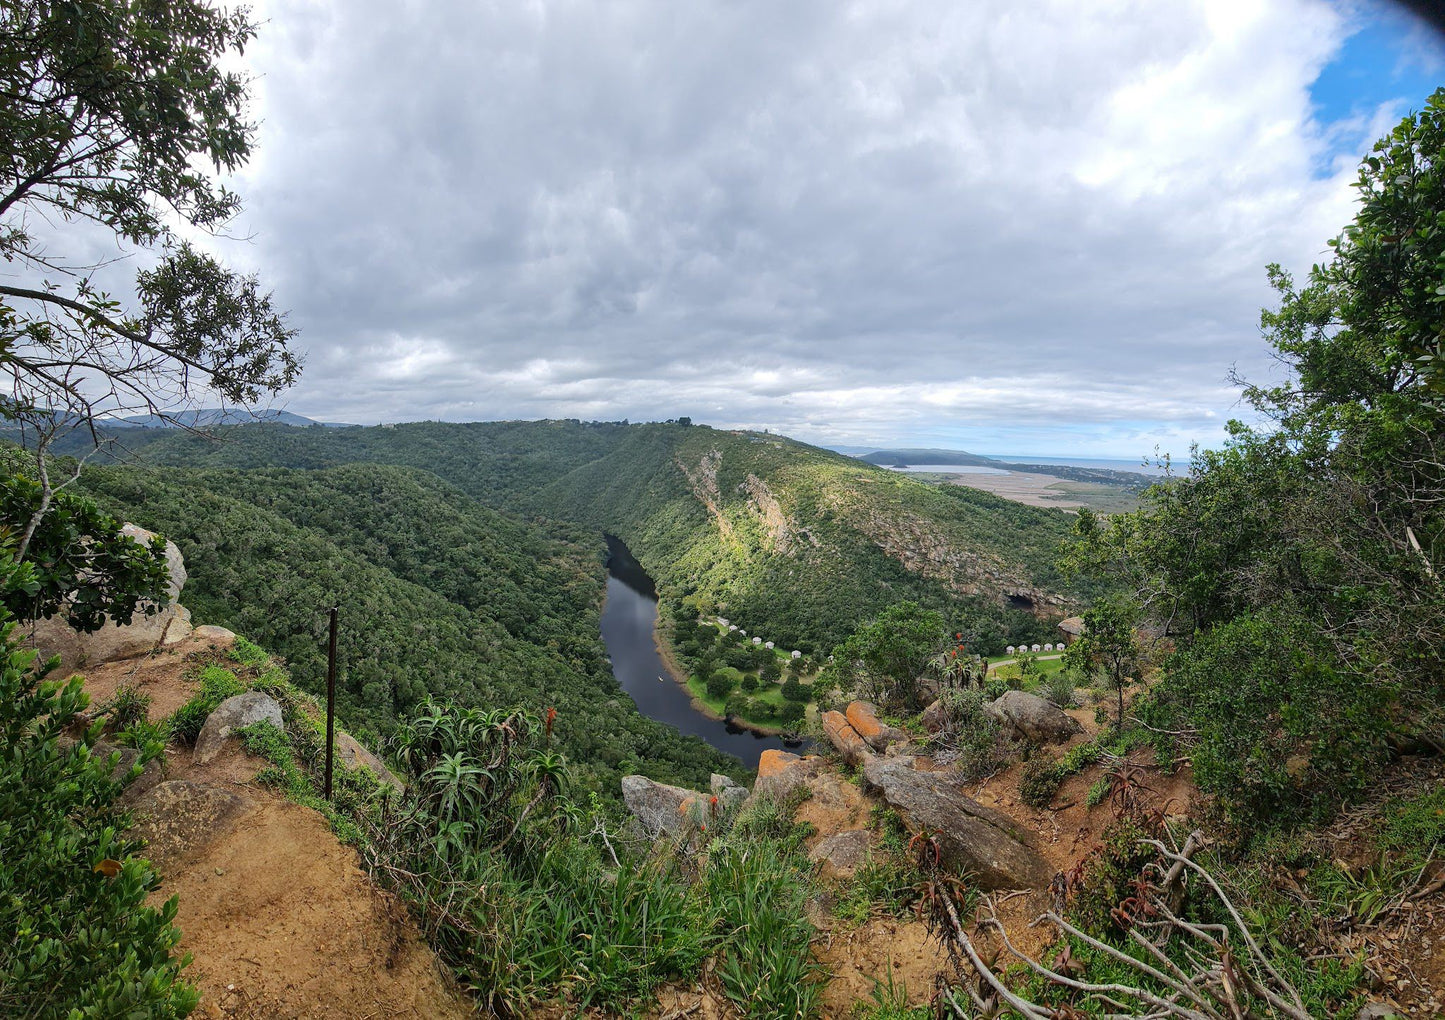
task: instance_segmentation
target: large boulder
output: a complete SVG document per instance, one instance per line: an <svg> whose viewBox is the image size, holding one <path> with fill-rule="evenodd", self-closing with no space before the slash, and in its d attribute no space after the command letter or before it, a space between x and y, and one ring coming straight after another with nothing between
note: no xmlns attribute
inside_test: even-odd
<svg viewBox="0 0 1445 1020"><path fill-rule="evenodd" d="M158 648L184 640L191 632L190 614L177 601L187 578L183 557L174 542L166 541L165 556L169 573L166 604L143 603L137 607L130 624L120 625L109 621L96 631L87 634L72 629L60 613L36 622L29 634L32 643L44 656L59 655L66 670L147 655ZM156 535L136 525L127 523L122 528L122 533L143 545L149 545Z"/></svg>
<svg viewBox="0 0 1445 1020"><path fill-rule="evenodd" d="M872 753L868 744L849 722L844 714L835 710L823 713L821 721L824 732L830 742L848 764L859 767L872 758Z"/></svg>
<svg viewBox="0 0 1445 1020"><path fill-rule="evenodd" d="M137 821L130 833L147 842L146 856L164 873L184 861L227 832L251 808L251 801L213 784L191 781L172 780L158 784L134 802L134 814Z"/></svg>
<svg viewBox="0 0 1445 1020"><path fill-rule="evenodd" d="M946 773L916 771L901 759L875 759L865 769L865 778L901 816L912 831L925 830L939 840L944 865L966 875L984 889L1042 887L1049 882L1054 870L1024 841L1024 834L1009 817L986 807L964 794Z"/></svg>
<svg viewBox="0 0 1445 1020"><path fill-rule="evenodd" d="M1022 738L1039 743L1062 743L1083 730L1077 721L1046 699L1024 691L1010 690L994 701L985 705L983 710L1007 729L1011 729Z"/></svg>
<svg viewBox="0 0 1445 1020"><path fill-rule="evenodd" d="M809 853L810 860L818 864L824 877L851 878L865 861L872 850L875 840L874 834L867 829L854 829L840 832L821 840Z"/></svg>
<svg viewBox="0 0 1445 1020"><path fill-rule="evenodd" d="M845 717L850 726L876 751L885 751L890 743L906 740L908 735L900 730L884 724L878 719L876 707L869 702L853 701L846 708Z"/></svg>
<svg viewBox="0 0 1445 1020"><path fill-rule="evenodd" d="M637 819L643 830L651 837L684 834L701 824L705 824L710 813L710 797L699 792L655 782L641 775L629 775L620 780L625 805Z"/></svg>
<svg viewBox="0 0 1445 1020"><path fill-rule="evenodd" d="M259 691L249 691L226 699L208 716L199 734L195 745L194 760L199 764L208 763L219 754L226 741L236 730L267 720L279 729L284 727L282 710L279 704L269 696Z"/></svg>
<svg viewBox="0 0 1445 1020"><path fill-rule="evenodd" d="M815 755L801 757L797 754L769 748L761 753L753 794L760 796L770 796L784 801L797 790L807 785L810 780L826 767L822 759Z"/></svg>

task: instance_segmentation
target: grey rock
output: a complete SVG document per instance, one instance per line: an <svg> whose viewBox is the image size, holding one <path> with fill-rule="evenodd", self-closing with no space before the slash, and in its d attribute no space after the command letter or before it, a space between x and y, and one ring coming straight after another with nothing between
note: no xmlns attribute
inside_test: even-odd
<svg viewBox="0 0 1445 1020"><path fill-rule="evenodd" d="M986 807L964 794L946 773L916 771L898 758L871 761L865 768L865 778L902 817L912 831L926 830L938 837L943 860L948 867L968 875L984 889L1039 887L1048 883L1054 871L1025 841L1025 835L1009 817Z"/></svg>
<svg viewBox="0 0 1445 1020"><path fill-rule="evenodd" d="M208 716L196 741L194 760L199 764L208 763L219 754L227 738L237 730L264 721L269 721L279 729L284 725L281 707L273 698L259 691L249 691L226 699Z"/></svg>
<svg viewBox="0 0 1445 1020"><path fill-rule="evenodd" d="M365 768L383 783L400 792L404 792L406 786L385 764L381 759L350 735L342 731L336 731L335 755L349 769Z"/></svg>
<svg viewBox="0 0 1445 1020"><path fill-rule="evenodd" d="M216 625L204 625L194 628L193 635L197 639L205 641L219 648L228 648L235 644L236 635L232 630Z"/></svg>
<svg viewBox="0 0 1445 1020"><path fill-rule="evenodd" d="M712 774L710 778L710 788L713 796L717 796L720 807L726 811L732 811L739 807L749 796L749 790L729 777L719 774Z"/></svg>
<svg viewBox="0 0 1445 1020"><path fill-rule="evenodd" d="M824 874L830 877L851 878L871 853L875 840L873 833L863 829L841 831L821 841L809 852L809 859L820 865Z"/></svg>
<svg viewBox="0 0 1445 1020"><path fill-rule="evenodd" d="M1081 724L1046 699L1023 691L1011 690L984 707L984 711L1007 729L1011 729L1025 739L1041 743L1063 743L1082 730Z"/></svg>
<svg viewBox="0 0 1445 1020"><path fill-rule="evenodd" d="M942 699L932 701L923 711L920 719L926 731L931 734L941 731L948 723L950 714Z"/></svg>
<svg viewBox="0 0 1445 1020"><path fill-rule="evenodd" d="M87 634L72 629L59 614L37 621L27 634L31 643L45 655L60 655L64 669L71 669L142 656L182 639L190 633L190 615L177 602L187 576L182 556L175 543L166 541L165 556L169 572L167 604L143 603L137 607L130 623L125 625L108 622L97 630ZM123 534L144 545L149 545L155 534L128 522L121 529Z"/></svg>
<svg viewBox="0 0 1445 1020"><path fill-rule="evenodd" d="M1356 1020L1395 1020L1395 1018L1401 1018L1405 1015L1394 1007L1384 1003L1372 1002L1363 1006L1357 1015Z"/></svg>
<svg viewBox="0 0 1445 1020"><path fill-rule="evenodd" d="M647 834L654 838L663 834L675 835L687 831L704 820L708 797L698 792L655 782L642 775L623 776L621 783L624 802Z"/></svg>
<svg viewBox="0 0 1445 1020"><path fill-rule="evenodd" d="M137 821L131 833L147 842L146 856L164 873L197 853L210 843L226 833L251 807L251 801L213 784L191 781L172 780L160 783L135 802L134 811Z"/></svg>

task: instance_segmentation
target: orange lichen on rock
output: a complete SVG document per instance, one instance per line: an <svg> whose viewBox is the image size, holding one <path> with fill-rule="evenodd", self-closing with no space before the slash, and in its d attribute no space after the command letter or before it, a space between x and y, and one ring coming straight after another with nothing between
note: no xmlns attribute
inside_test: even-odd
<svg viewBox="0 0 1445 1020"><path fill-rule="evenodd" d="M826 736L847 762L855 767L861 765L871 757L871 751L865 740L849 722L845 715L836 711L830 711L823 714L821 722Z"/></svg>

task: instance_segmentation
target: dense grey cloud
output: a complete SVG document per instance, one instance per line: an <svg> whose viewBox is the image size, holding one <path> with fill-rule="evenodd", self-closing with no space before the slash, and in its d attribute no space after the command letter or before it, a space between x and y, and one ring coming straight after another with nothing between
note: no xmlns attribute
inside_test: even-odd
<svg viewBox="0 0 1445 1020"><path fill-rule="evenodd" d="M249 209L235 230L255 238L220 250L263 274L302 331L308 371L287 404L309 416L356 421L554 417L653 419L683 414L715 424L768 427L819 442L957 442L983 450L1124 452L1214 439L1237 398L1224 379L1232 363L1257 376L1269 370L1256 326L1270 260L1303 271L1350 216L1354 155L1328 162L1341 129L1367 139L1404 111L1375 110L1372 122L1324 127L1313 120L1308 87L1347 35L1349 13L1315 0L1157 2L677 2L662 0L454 3L277 0L256 10L267 21L244 62L256 75L259 154L237 181Z"/></svg>

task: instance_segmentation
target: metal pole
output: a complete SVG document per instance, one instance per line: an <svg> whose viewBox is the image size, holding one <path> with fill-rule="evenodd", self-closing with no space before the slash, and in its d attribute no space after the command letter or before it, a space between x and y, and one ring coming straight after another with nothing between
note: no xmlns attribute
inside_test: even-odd
<svg viewBox="0 0 1445 1020"><path fill-rule="evenodd" d="M335 692L338 621L338 607L332 607L329 613L329 640L327 686L326 736L324 786L324 796L329 802L332 798Z"/></svg>

